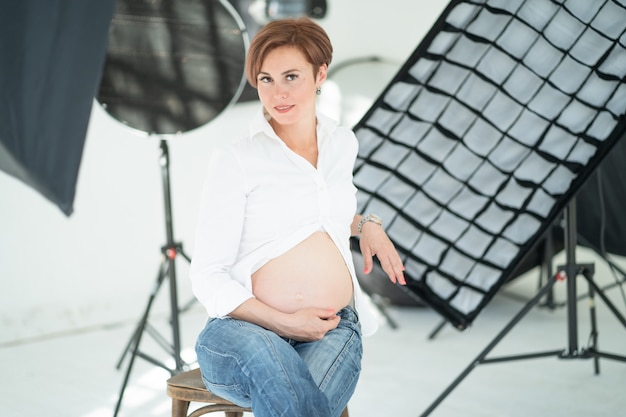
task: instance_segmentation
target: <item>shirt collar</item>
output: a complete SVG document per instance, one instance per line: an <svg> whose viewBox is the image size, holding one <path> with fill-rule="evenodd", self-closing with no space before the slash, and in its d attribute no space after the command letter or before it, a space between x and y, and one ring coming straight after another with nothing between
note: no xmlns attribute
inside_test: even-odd
<svg viewBox="0 0 626 417"><path fill-rule="evenodd" d="M269 115L262 106L251 122L249 129L250 138L254 139L256 137L260 134L271 137L278 138L269 122ZM320 144L335 130L338 125L338 122L323 114L318 112L316 115L317 121L317 128L318 140Z"/></svg>

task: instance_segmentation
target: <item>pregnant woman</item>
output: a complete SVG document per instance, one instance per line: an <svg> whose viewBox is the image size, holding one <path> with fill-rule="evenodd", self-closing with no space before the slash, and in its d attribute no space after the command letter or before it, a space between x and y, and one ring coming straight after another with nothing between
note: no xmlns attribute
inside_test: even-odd
<svg viewBox="0 0 626 417"><path fill-rule="evenodd" d="M273 21L259 31L249 46L245 73L250 84L257 89L262 107L251 123L248 136L212 151L202 198L194 253L190 272L194 294L208 311L209 319L197 342L196 351L204 382L211 391L241 406L252 408L255 417L287 416L292 417L338 417L354 392L360 374L362 350L361 335L376 331L376 322L359 287L349 246L349 237L359 235L366 273L370 272L375 255L392 282L405 285L401 259L383 229L381 219L372 214L365 216L356 214L356 190L351 180L358 144L351 130L339 126L316 110L316 101L332 58L332 45L323 28L307 18Z"/></svg>

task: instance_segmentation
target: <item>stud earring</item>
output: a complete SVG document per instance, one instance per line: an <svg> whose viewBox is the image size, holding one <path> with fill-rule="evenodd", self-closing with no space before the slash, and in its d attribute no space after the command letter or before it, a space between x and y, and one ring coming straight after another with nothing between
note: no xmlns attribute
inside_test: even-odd
<svg viewBox="0 0 626 417"><path fill-rule="evenodd" d="M321 94L321 89L322 88L318 87L316 89L316 94L319 95Z"/></svg>

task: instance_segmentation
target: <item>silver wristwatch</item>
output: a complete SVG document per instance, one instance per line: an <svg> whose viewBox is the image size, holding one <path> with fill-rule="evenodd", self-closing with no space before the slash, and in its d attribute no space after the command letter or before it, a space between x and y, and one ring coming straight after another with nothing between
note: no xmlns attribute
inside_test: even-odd
<svg viewBox="0 0 626 417"><path fill-rule="evenodd" d="M382 226L383 221L380 217L372 213L370 213L362 218L359 222L357 228L359 234L361 234L362 229L363 225L367 222L372 222Z"/></svg>

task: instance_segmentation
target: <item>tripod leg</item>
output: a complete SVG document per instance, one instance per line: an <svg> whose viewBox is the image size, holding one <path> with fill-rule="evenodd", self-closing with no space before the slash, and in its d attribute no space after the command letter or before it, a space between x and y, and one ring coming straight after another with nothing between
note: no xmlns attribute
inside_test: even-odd
<svg viewBox="0 0 626 417"><path fill-rule="evenodd" d="M591 348L595 351L599 350L598 349L598 339L597 322L595 300L595 291L593 286L589 285L588 295L589 299L590 323L591 323L590 344ZM594 372L596 375L600 373L599 362L599 356L594 356Z"/></svg>
<svg viewBox="0 0 626 417"><path fill-rule="evenodd" d="M476 366L484 362L485 358L522 318L551 290L556 282L556 278L552 277L547 282L545 286L521 309L505 327L493 340L461 373L426 410L420 417L426 417L453 391Z"/></svg>
<svg viewBox="0 0 626 417"><path fill-rule="evenodd" d="M436 327L431 333L428 338L429 340L433 340L436 336L443 328L447 322L447 320L443 319Z"/></svg>
<svg viewBox="0 0 626 417"><path fill-rule="evenodd" d="M626 319L604 293L597 285L593 280L593 276L590 271L589 272L586 268L583 272L583 276L585 277L591 288L595 289L595 292L602 300L624 327L626 327Z"/></svg>
<svg viewBox="0 0 626 417"><path fill-rule="evenodd" d="M179 372L183 370L183 362L181 358L180 334L179 323L179 312L177 290L177 283L175 267L175 255L167 259L169 266L168 270L170 287L170 296L171 324L173 336L172 335L173 342L175 366L175 370Z"/></svg>
<svg viewBox="0 0 626 417"><path fill-rule="evenodd" d="M592 271L584 267L583 271L583 275L589 284L590 288L590 291L592 291L600 297L618 320L619 320L624 327L626 327L626 320L624 317L594 281ZM592 356L595 358L601 357L626 362L626 357L624 356L598 351L594 345L587 353L587 356Z"/></svg>
<svg viewBox="0 0 626 417"><path fill-rule="evenodd" d="M186 254L182 249L183 248L179 248L178 254L182 256L188 263L191 263L191 257Z"/></svg>
<svg viewBox="0 0 626 417"><path fill-rule="evenodd" d="M140 343L149 315L151 308L165 275L164 270L165 263L162 263L159 274L159 278L151 294L147 305L141 320L140 321L137 329L131 341L130 345L132 345L132 352L125 376L122 385L119 396L114 413L114 417L116 417L120 409L124 393L129 380L130 375L135 359L137 356Z"/></svg>
<svg viewBox="0 0 626 417"><path fill-rule="evenodd" d="M183 306L179 308L179 312L182 313L187 312L197 301L197 300L193 295ZM191 258L181 249L183 248L179 248L178 254L182 256L188 263L191 263Z"/></svg>
<svg viewBox="0 0 626 417"><path fill-rule="evenodd" d="M385 318L390 327L394 330L398 328L398 325L388 312L388 310L384 300L381 296L375 293L373 294L367 290L366 293L370 296L371 300L376 307L379 311Z"/></svg>
<svg viewBox="0 0 626 417"><path fill-rule="evenodd" d="M116 369L120 368L126 356L131 349L134 344L139 344L135 342L140 338L140 334L144 331L146 324L143 320L140 320L134 332L123 351L121 356L118 362L117 361ZM144 315L149 311L152 301L156 296L160 287L165 276L165 265L163 260L160 265L154 287L149 297L148 306Z"/></svg>

